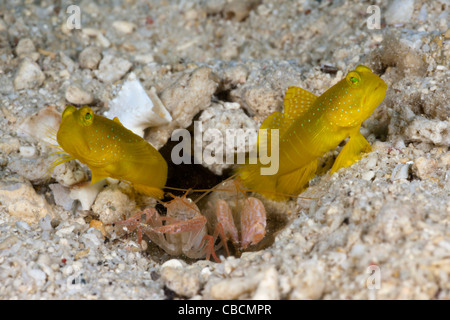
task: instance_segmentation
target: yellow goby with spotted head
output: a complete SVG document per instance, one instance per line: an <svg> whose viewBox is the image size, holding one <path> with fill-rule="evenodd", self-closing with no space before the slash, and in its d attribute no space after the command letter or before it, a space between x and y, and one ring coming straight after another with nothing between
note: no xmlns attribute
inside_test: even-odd
<svg viewBox="0 0 450 320"><path fill-rule="evenodd" d="M350 138L340 153L331 169L331 173L348 166L361 159L362 153L371 151L370 145L360 132L360 126L373 112L385 97L387 87L386 83L366 66L359 65L344 78L319 97L301 88L295 87L289 87L285 96L285 106L284 113L276 112L270 115L263 123L260 129L279 129L279 171L273 175L261 175L262 164L259 160L254 164L248 164L239 169L238 173L244 185L250 189L263 190L262 194L269 198L280 200L287 198L279 194L288 194L295 195L304 191L308 181L314 177L317 169L318 159L327 152L335 148L346 138ZM260 133L258 137L258 148L271 150L271 139Z"/></svg>
<svg viewBox="0 0 450 320"><path fill-rule="evenodd" d="M160 198L164 195L162 189L166 183L168 166L165 160L157 150L142 138L123 126L117 117L112 120L95 114L90 107L85 106L79 109L69 104L63 112L61 124L57 134L58 145L70 156L62 157L54 163L53 167L67 161L76 159L88 166L92 173L92 184L109 177L131 183L137 192Z"/></svg>

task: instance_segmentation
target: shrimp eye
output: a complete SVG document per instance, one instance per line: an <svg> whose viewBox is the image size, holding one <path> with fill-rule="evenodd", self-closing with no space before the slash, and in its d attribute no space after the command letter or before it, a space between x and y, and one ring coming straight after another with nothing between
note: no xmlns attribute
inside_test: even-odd
<svg viewBox="0 0 450 320"><path fill-rule="evenodd" d="M360 85L361 79L358 73L354 71L348 73L346 79L348 84L352 87L356 87Z"/></svg>
<svg viewBox="0 0 450 320"><path fill-rule="evenodd" d="M90 108L86 106L80 109L80 116L82 125L87 126L91 125L93 121L94 117L94 114L91 108Z"/></svg>

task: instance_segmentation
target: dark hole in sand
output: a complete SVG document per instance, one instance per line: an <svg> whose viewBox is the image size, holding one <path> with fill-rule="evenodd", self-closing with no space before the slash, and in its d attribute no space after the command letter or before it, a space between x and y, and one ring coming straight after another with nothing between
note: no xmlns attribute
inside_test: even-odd
<svg viewBox="0 0 450 320"><path fill-rule="evenodd" d="M166 185L174 188L187 189L194 189L188 192L188 197L195 201L199 197L205 192L196 192L195 189L211 189L232 175L232 170L225 171L223 175L218 176L200 164L195 164L192 155L190 164L174 164L171 158L172 148L180 142L169 140L159 151L166 160L168 164L168 177ZM244 251L258 251L266 248L272 245L275 239L276 234L286 226L288 222L286 214L274 212L266 207L267 213L267 220L266 235L262 241L255 245L250 246ZM143 240L147 240L148 244L147 253L156 261L162 263L175 257L171 256L165 252L145 236ZM173 199L168 193L178 196L182 196L187 192L177 190L165 189L166 193L163 202L169 201ZM228 244L231 255L239 256L243 253L239 249L234 247L230 240ZM166 215L166 209L161 203L155 207L161 215ZM197 204L202 212L207 203L207 198L205 198ZM183 255L175 258L183 259L190 264L198 260L192 259ZM226 257L226 253L223 247L216 252L218 256L222 255ZM187 129L191 132L191 141L194 141L193 136L193 125ZM216 242L218 245L220 238ZM241 228L237 225L238 230Z"/></svg>

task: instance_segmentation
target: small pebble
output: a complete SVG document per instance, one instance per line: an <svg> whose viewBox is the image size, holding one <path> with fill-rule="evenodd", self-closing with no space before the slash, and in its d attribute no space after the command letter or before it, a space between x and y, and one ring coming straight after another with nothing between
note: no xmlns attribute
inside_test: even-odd
<svg viewBox="0 0 450 320"><path fill-rule="evenodd" d="M81 259L85 257L89 254L90 250L90 248L83 250L76 253L74 259L77 260Z"/></svg>
<svg viewBox="0 0 450 320"><path fill-rule="evenodd" d="M259 2L258 0L250 0L246 1L236 0L231 0L226 3L223 9L223 12L225 19L240 22L246 19L250 14L250 13Z"/></svg>
<svg viewBox="0 0 450 320"><path fill-rule="evenodd" d="M44 284L46 279L46 273L38 269L30 269L32 270L28 270L28 274L34 279L37 284L38 285L42 285Z"/></svg>
<svg viewBox="0 0 450 320"><path fill-rule="evenodd" d="M391 181L394 181L400 179L407 179L409 175L409 169L413 162L411 161L404 164L398 164L394 169L391 175Z"/></svg>
<svg viewBox="0 0 450 320"><path fill-rule="evenodd" d="M154 62L154 56L152 54L148 53L149 54L139 54L135 56L134 57L134 61L141 64L147 64L153 62Z"/></svg>
<svg viewBox="0 0 450 320"><path fill-rule="evenodd" d="M111 43L103 34L100 30L92 28L82 28L82 33L87 36L96 38L98 44L103 47L106 48L110 47Z"/></svg>
<svg viewBox="0 0 450 320"><path fill-rule="evenodd" d="M75 70L76 66L76 63L68 56L62 52L60 52L59 55L61 63L62 63L66 66L66 70L70 73L71 73Z"/></svg>
<svg viewBox="0 0 450 320"><path fill-rule="evenodd" d="M39 57L39 53L35 51L37 50L36 49L32 40L28 38L24 38L20 39L15 49L16 55L22 58L25 57L29 57L32 61L37 61Z"/></svg>
<svg viewBox="0 0 450 320"><path fill-rule="evenodd" d="M38 223L41 218L48 214L53 214L53 210L42 195L38 195L29 181L21 182L15 181L14 179L2 178L0 181L0 202L9 214L16 217L20 220L22 220L30 224Z"/></svg>
<svg viewBox="0 0 450 320"><path fill-rule="evenodd" d="M375 156L371 156L367 161L366 168L368 169L372 169L376 167L377 163L377 157Z"/></svg>
<svg viewBox="0 0 450 320"><path fill-rule="evenodd" d="M211 271L209 267L206 267L201 270L200 275L203 279L205 282L208 279L212 272Z"/></svg>
<svg viewBox="0 0 450 320"><path fill-rule="evenodd" d="M56 233L57 236L62 237L63 237L70 234L71 233L72 233L75 227L76 226L72 225L64 228L59 229Z"/></svg>
<svg viewBox="0 0 450 320"><path fill-rule="evenodd" d="M429 178L430 174L436 169L437 165L437 161L433 159L428 159L424 157L418 157L414 162L413 169L414 171L420 179L425 179Z"/></svg>
<svg viewBox="0 0 450 320"><path fill-rule="evenodd" d="M58 183L53 183L55 184L50 184L49 186L53 193L53 197L55 201L56 204L59 205L66 210L70 210L72 208L73 202L74 200L69 197L70 192L69 188L65 187Z"/></svg>
<svg viewBox="0 0 450 320"><path fill-rule="evenodd" d="M363 255L366 251L367 249L365 245L363 244L355 244L351 250L349 254L350 256L355 257L359 257Z"/></svg>
<svg viewBox="0 0 450 320"><path fill-rule="evenodd" d="M210 290L210 294L212 298L220 300L232 300L237 299L241 296L247 293L254 291L257 287L260 282L261 278L259 275L251 277L243 278L238 277L229 279L222 280L212 286Z"/></svg>
<svg viewBox="0 0 450 320"><path fill-rule="evenodd" d="M31 229L29 225L29 224L24 221L17 221L15 224L18 228L23 230L26 231L31 231Z"/></svg>
<svg viewBox="0 0 450 320"><path fill-rule="evenodd" d="M136 29L136 25L133 23L126 21L115 21L112 25L116 30L124 34L130 34Z"/></svg>
<svg viewBox="0 0 450 320"><path fill-rule="evenodd" d="M65 95L66 100L70 102L70 103L77 104L81 105L90 104L93 102L94 98L92 94L74 85L69 85L66 90Z"/></svg>
<svg viewBox="0 0 450 320"><path fill-rule="evenodd" d="M255 300L276 300L280 299L278 283L278 273L275 267L271 267L265 271L263 277L258 286L252 299Z"/></svg>
<svg viewBox="0 0 450 320"><path fill-rule="evenodd" d="M61 270L64 276L70 276L74 271L74 270L72 266L73 265L66 265L66 266L61 269L63 270Z"/></svg>
<svg viewBox="0 0 450 320"><path fill-rule="evenodd" d="M135 203L131 197L126 194L125 190L121 189L118 185L112 185L105 188L99 193L95 200L95 202L92 206L92 210L99 218L104 224L111 224L119 220L122 220L124 216L128 216L132 213ZM90 188L94 185L89 185Z"/></svg>
<svg viewBox="0 0 450 320"><path fill-rule="evenodd" d="M81 51L81 52L78 58L80 67L94 70L95 68L96 70L102 58L101 53L101 49L97 47L88 47Z"/></svg>
<svg viewBox="0 0 450 320"><path fill-rule="evenodd" d="M199 276L197 270L183 268L173 267L166 267L161 269L161 278L165 285L171 290L175 292L179 295L190 298L197 294L200 289L200 281Z"/></svg>
<svg viewBox="0 0 450 320"><path fill-rule="evenodd" d="M53 229L52 224L51 226L51 221L52 219L50 215L46 215L46 216L41 219L40 218L39 225L44 231L49 231Z"/></svg>
<svg viewBox="0 0 450 320"><path fill-rule="evenodd" d="M80 271L81 269L82 271L83 266L82 262L78 261L74 261L72 264L73 270L76 272Z"/></svg>
<svg viewBox="0 0 450 320"><path fill-rule="evenodd" d="M93 220L90 221L89 226L90 228L94 228L98 230L99 230L102 234L104 238L107 234L105 228L105 226L101 221L93 219Z"/></svg>
<svg viewBox="0 0 450 320"><path fill-rule="evenodd" d="M12 247L18 240L19 242L19 238L18 238L14 235L12 235L8 237L7 238L0 242L0 250L8 249Z"/></svg>
<svg viewBox="0 0 450 320"><path fill-rule="evenodd" d="M114 82L121 79L132 67L132 63L125 59L112 56L113 55L106 55L101 61L98 70L94 71L97 78L103 82Z"/></svg>
<svg viewBox="0 0 450 320"><path fill-rule="evenodd" d="M103 236L100 231L94 228L89 228L87 232L82 235L80 239L85 245L86 247L94 250L98 248L102 245L103 241Z"/></svg>
<svg viewBox="0 0 450 320"><path fill-rule="evenodd" d="M161 269L163 269L167 267L176 268L183 268L183 264L180 260L176 259L170 259L161 265Z"/></svg>
<svg viewBox="0 0 450 320"><path fill-rule="evenodd" d="M376 174L372 171L367 171L362 174L362 179L367 181L371 181L375 175Z"/></svg>
<svg viewBox="0 0 450 320"><path fill-rule="evenodd" d="M35 155L36 151L36 148L33 146L21 146L19 149L20 155L23 157L27 158L31 158Z"/></svg>
<svg viewBox="0 0 450 320"><path fill-rule="evenodd" d="M38 64L26 57L21 63L18 68L18 70L14 79L14 86L15 90L30 89L40 87L43 83L45 79L45 76Z"/></svg>

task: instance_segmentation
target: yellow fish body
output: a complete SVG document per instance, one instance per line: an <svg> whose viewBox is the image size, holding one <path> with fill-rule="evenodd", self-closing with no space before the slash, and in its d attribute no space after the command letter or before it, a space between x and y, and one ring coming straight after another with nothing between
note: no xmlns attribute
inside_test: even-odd
<svg viewBox="0 0 450 320"><path fill-rule="evenodd" d="M142 138L124 127L116 116L113 120L94 114L91 108L85 106L79 109L69 104L63 112L61 124L57 134L57 140L60 147L70 155L55 161L54 166L70 160L76 159L88 166L92 172L92 184L108 177L114 178L131 183L137 192L160 198L164 195L162 189L166 183L168 166L165 160L157 150Z"/></svg>
<svg viewBox="0 0 450 320"><path fill-rule="evenodd" d="M298 194L304 191L307 182L315 176L318 160L327 152L335 148L346 138L350 138L338 156L331 170L332 173L343 167L349 166L360 159L363 152L370 152L371 148L369 144L359 131L362 123L372 114L374 110L384 99L387 87L385 82L365 66L359 65L342 80L328 90L319 97L303 89L296 87L289 87L286 93L284 102L285 106L284 113L276 112L270 115L263 123L260 129L279 129L279 171L273 175L262 175L260 170L263 166L259 160L256 164L248 164L239 169L238 173L244 185L250 189L263 190L262 194L275 200L281 200L287 198L279 194ZM271 150L271 141L260 133L258 137L258 148Z"/></svg>

